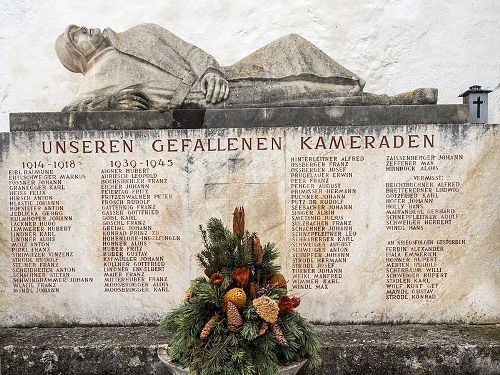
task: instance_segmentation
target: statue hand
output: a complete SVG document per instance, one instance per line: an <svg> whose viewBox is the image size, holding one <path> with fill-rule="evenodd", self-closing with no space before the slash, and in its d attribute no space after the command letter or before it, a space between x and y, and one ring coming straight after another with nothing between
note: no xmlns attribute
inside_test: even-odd
<svg viewBox="0 0 500 375"><path fill-rule="evenodd" d="M112 109L123 110L146 110L150 109L149 102L146 96L139 91L130 87L125 89L121 90L110 97L110 106Z"/></svg>
<svg viewBox="0 0 500 375"><path fill-rule="evenodd" d="M210 72L204 75L201 81L201 89L204 95L206 93L206 101L214 104L222 101L228 98L229 90L228 82L219 74Z"/></svg>

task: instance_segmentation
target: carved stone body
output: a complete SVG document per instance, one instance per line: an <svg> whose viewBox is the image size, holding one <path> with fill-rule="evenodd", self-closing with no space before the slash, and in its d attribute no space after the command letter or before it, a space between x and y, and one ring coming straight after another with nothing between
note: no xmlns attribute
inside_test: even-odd
<svg viewBox="0 0 500 375"><path fill-rule="evenodd" d="M121 33L116 33L108 28L103 31L70 25L56 41L56 51L60 60L67 69L85 75L78 95L63 111L126 110L165 110L181 107L188 108L306 106L388 104L435 104L437 100L437 89L421 89L394 97L363 93L364 80L343 67L305 39L293 33L269 44L229 67L221 67L213 57L199 48L188 43L158 25L142 24Z"/></svg>

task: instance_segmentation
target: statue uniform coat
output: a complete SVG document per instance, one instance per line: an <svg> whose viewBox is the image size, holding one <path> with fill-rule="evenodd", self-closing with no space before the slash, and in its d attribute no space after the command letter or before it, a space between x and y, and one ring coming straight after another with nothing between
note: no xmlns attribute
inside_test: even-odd
<svg viewBox="0 0 500 375"><path fill-rule="evenodd" d="M109 42L109 46L88 61L88 68L78 96L65 110L102 110L117 109L115 104L123 93L138 96L147 101L149 109L163 110L179 107L227 107L329 105L362 105L365 97L369 103L382 104L391 101L389 97L363 93L364 80L336 62L314 45L296 34L291 34L269 44L230 66L221 67L213 57L199 48L183 40L167 30L155 24L141 24L119 34L108 28L102 33ZM208 72L218 73L229 81L229 97L224 101L214 104L207 103L200 87L200 80ZM420 102L435 101L436 95L426 95ZM404 95L403 100L414 100Z"/></svg>
<svg viewBox="0 0 500 375"><path fill-rule="evenodd" d="M104 105L103 100L98 99L104 95L112 95L122 90L133 87L142 92L152 101L152 107L157 109L180 106L186 96L195 82L208 72L219 72L220 67L214 58L199 48L184 41L162 27L152 24L143 24L131 28L119 34L108 28L103 31L104 36L112 45L89 62L90 69L87 73L79 95L70 107L74 107L94 97L93 103L88 103L92 109L98 109L100 105Z"/></svg>

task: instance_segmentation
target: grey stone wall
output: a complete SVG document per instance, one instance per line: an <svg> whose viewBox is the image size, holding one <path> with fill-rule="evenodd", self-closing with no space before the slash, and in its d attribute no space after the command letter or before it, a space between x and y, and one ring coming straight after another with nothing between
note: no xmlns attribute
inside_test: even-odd
<svg viewBox="0 0 500 375"><path fill-rule="evenodd" d="M458 325L346 325L342 326L315 326L323 343L323 365L313 374L318 375L366 375L370 374L383 375L403 374L408 375L451 375L456 374L491 375L500 373L500 328L495 325L474 326ZM0 354L2 375L35 375L49 374L82 375L114 374L127 375L167 375L167 371L156 355L158 345L168 343L168 338L155 327L100 327L0 329Z"/></svg>

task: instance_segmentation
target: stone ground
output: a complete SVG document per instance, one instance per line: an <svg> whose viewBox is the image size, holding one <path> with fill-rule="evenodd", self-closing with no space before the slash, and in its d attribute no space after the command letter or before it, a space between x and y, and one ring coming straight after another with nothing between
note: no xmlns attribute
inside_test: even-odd
<svg viewBox="0 0 500 375"><path fill-rule="evenodd" d="M322 367L313 374L319 375L334 374L338 375L349 374L406 374L410 375L437 374L441 375L458 374L500 374L500 325L341 325L337 326L316 326L324 345ZM64 328L0 328L0 343L1 375L69 374L73 375L110 374L130 375L135 374L169 374L155 353L158 345L168 342L168 338L155 327L132 327L86 327Z"/></svg>

